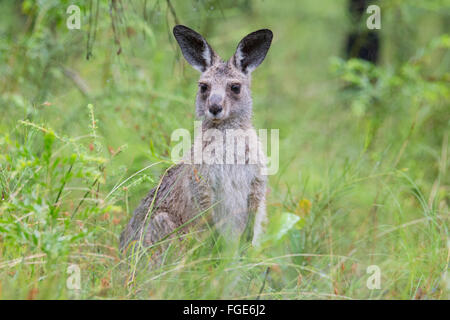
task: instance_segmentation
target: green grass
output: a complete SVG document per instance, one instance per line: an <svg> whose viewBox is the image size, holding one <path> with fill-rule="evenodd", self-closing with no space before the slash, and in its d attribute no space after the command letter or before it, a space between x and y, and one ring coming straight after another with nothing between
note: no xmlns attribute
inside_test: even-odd
<svg viewBox="0 0 450 320"><path fill-rule="evenodd" d="M361 61L341 59L347 32L352 28L346 16L346 1L313 1L277 3L257 0L237 2L173 2L178 21L199 30L225 59L232 54L239 40L247 33L266 26L274 31L275 38L266 60L253 75L255 127L280 130L280 171L270 178L267 205L271 225L262 248L232 248L210 234L191 234L181 242L168 240L161 267L148 269L148 250L139 251L129 261L118 253L118 236L142 197L158 183L160 175L170 166L171 132L178 128L193 129L197 72L184 62L170 32L175 19L164 1L147 4L147 22L143 17L140 0L125 8L117 25L121 51L119 56L106 3L101 4L92 58L85 60L89 10L83 7L82 31L65 29L65 1L48 1L48 7L24 5L26 15L19 15L16 2L7 2L1 14L0 77L0 299L218 299L222 298L311 299L448 299L450 286L449 181L449 67L450 63L448 26L449 6L442 1L382 2L382 61L377 67ZM68 266L75 264L81 269L81 291L67 288ZM381 289L369 290L367 267L375 264L381 269ZM76 71L90 89L84 94L63 71L61 65ZM294 215L303 218L302 224L288 223Z"/></svg>

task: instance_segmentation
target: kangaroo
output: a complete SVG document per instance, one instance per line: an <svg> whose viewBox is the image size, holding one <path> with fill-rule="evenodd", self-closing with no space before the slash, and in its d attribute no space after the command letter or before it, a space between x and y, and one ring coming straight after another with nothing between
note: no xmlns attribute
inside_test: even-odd
<svg viewBox="0 0 450 320"><path fill-rule="evenodd" d="M240 238L245 232L253 245L257 245L266 222L265 196L267 179L264 170L266 162L259 140L250 142L256 134L252 124L252 103L250 85L252 71L263 62L271 44L273 35L269 29L259 30L249 34L240 41L234 54L228 61L223 61L200 34L183 25L178 25L173 28L173 33L187 62L201 72L196 99L196 116L202 120L201 132L206 133L210 131L217 133L214 141L225 146L225 153L212 150L212 156L221 161L229 153L234 160L244 156L244 161L240 163L210 162L203 158L193 163L187 159L168 169L161 179L159 185L150 191L137 208L120 237L120 249L125 252L132 242L141 241L144 246L150 246L163 239L175 231L186 232L196 223L190 223L201 212L211 212L209 220L226 239L234 240ZM212 139L206 141L195 139L190 156L194 155L196 143L202 151L210 151ZM236 137L250 138L245 141L244 154L237 152L233 155L236 149L232 143ZM252 162L249 155L256 146L259 162ZM239 133L229 138L232 129Z"/></svg>

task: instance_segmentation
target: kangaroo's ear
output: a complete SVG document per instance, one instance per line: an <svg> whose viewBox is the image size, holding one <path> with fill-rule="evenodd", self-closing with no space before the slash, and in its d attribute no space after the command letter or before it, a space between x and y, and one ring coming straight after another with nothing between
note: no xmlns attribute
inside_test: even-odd
<svg viewBox="0 0 450 320"><path fill-rule="evenodd" d="M190 64L196 69L201 72L203 72L214 63L215 58L216 60L216 55L210 46L206 41L200 34L189 28L182 25L178 25L173 28L173 33L177 41L186 60Z"/></svg>
<svg viewBox="0 0 450 320"><path fill-rule="evenodd" d="M251 72L258 66L262 63L269 49L273 37L273 33L267 29L262 29L249 34L241 40L232 59L236 67L246 74Z"/></svg>

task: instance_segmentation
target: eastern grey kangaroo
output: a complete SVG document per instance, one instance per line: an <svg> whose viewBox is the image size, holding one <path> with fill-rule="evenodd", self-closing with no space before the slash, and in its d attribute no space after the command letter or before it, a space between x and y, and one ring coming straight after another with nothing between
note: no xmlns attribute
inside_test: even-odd
<svg viewBox="0 0 450 320"><path fill-rule="evenodd" d="M254 245L258 244L266 219L265 196L266 189L265 158L258 139L255 143L248 143L248 138L245 142L243 163L208 162L202 158L198 161L182 161L168 170L162 178L158 186L151 190L138 206L120 238L120 247L123 252L133 243L140 241L144 247L155 244L178 228L180 232L187 232L195 223L191 223L200 212L208 212L208 219L225 239L235 240L240 238L245 231L250 230L248 235ZM205 133L211 130L219 134L214 139L224 145L225 153L218 156L216 151L211 152L222 161L227 154L234 154L236 148L232 143L235 137L249 138L249 132L256 134L252 124L252 103L250 87L251 72L263 62L270 46L273 36L271 31L266 29L256 31L243 38L238 45L235 54L226 62L221 59L201 35L186 26L178 25L173 28L173 33L187 62L201 72L196 99L196 116L202 120L201 132ZM195 145L198 142L202 151L210 150L211 141L195 141L190 156L194 154ZM259 162L250 162L249 153L257 147ZM228 132L240 132L230 139ZM234 160L241 155L237 152L234 156Z"/></svg>

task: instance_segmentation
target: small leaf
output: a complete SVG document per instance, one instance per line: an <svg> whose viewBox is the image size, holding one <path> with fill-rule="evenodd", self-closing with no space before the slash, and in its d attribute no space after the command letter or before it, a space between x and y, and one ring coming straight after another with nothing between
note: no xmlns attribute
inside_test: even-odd
<svg viewBox="0 0 450 320"><path fill-rule="evenodd" d="M305 225L305 220L304 218L300 218L300 220L295 224L295 228L299 230L301 230Z"/></svg>
<svg viewBox="0 0 450 320"><path fill-rule="evenodd" d="M301 219L300 217L292 213L284 212L274 217L269 229L269 238L278 241L282 239L290 230L294 228Z"/></svg>

